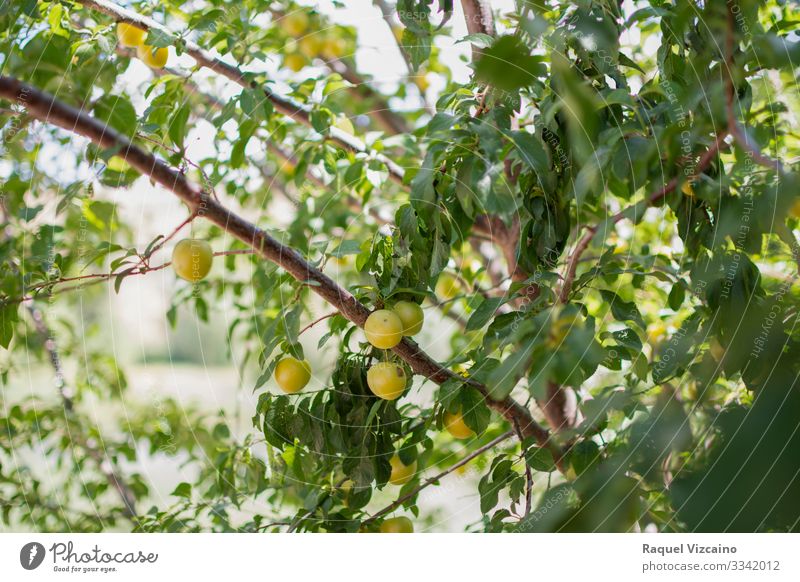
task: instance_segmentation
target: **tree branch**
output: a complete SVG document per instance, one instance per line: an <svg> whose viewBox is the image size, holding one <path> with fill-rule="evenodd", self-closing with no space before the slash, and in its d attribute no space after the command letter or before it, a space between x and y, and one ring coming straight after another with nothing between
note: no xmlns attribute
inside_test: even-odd
<svg viewBox="0 0 800 582"><path fill-rule="evenodd" d="M351 294L322 272L306 261L298 251L281 243L269 234L228 209L184 175L135 145L127 138L98 120L62 102L36 88L9 77L0 76L0 96L24 106L29 114L37 118L89 139L102 148L113 151L135 169L174 193L197 215L212 222L251 247L264 258L276 264L336 308L346 318L361 328L371 312ZM399 356L418 374L440 384L452 379L471 386L482 394L487 405L501 414L510 422L517 421L524 436L534 438L540 445L549 447L557 459L561 459L562 451L550 438L549 432L535 421L527 409L509 397L497 402L489 397L489 390L484 384L461 376L443 367L432 359L412 340L405 338L392 350Z"/></svg>
<svg viewBox="0 0 800 582"><path fill-rule="evenodd" d="M559 296L560 303L568 303L580 258L594 238L603 224L609 226L617 223L630 216L637 208L641 208L641 203L622 210L603 223L589 226L576 245L568 261L566 272ZM718 134L713 144L703 153L693 171L695 176L702 172L716 155L728 132L724 130ZM675 177L658 190L651 194L645 202L644 208L653 206L667 195L675 190L680 181L680 177Z"/></svg>
<svg viewBox="0 0 800 582"><path fill-rule="evenodd" d="M310 109L306 106L273 92L267 87L253 80L254 74L246 73L239 68L216 57L188 39L183 39L185 52L195 60L197 64L225 77L243 88L260 90L279 112L308 127L312 127L310 116ZM111 17L116 21L132 24L144 30L156 30L172 37L178 37L175 33L151 18L142 16L107 0L75 0L86 7ZM387 167L390 177L397 183L403 184L404 169L384 155L371 150L360 140L335 127L330 127L327 138L347 151L365 154L379 161Z"/></svg>
<svg viewBox="0 0 800 582"><path fill-rule="evenodd" d="M738 100L733 80L735 33L735 17L732 6L732 2L727 1L727 30L725 46L725 67L726 107L728 130L736 141L750 156L755 162L780 174L784 174L784 167L781 161L770 157L762 153L759 146L750 139L745 129L739 124L734 106L734 101Z"/></svg>
<svg viewBox="0 0 800 582"><path fill-rule="evenodd" d="M461 0L461 3L467 27L469 34L485 34L491 36L495 36L495 30L493 17L490 4L487 0ZM472 56L473 60L477 60L482 53L482 49L474 44L472 46Z"/></svg>
<svg viewBox="0 0 800 582"><path fill-rule="evenodd" d="M485 452L493 448L502 442L515 435L515 430L509 430L473 452L460 461L434 476L424 481L418 486L389 505L378 511L369 518L363 521L361 525L366 525L387 514L393 511L407 501L415 496L421 491L429 486L434 484L447 475L464 466Z"/></svg>

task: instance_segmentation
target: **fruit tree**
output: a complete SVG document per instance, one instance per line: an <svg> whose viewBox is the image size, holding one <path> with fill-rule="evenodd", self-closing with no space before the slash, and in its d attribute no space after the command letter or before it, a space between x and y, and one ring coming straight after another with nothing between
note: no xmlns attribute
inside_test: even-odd
<svg viewBox="0 0 800 582"><path fill-rule="evenodd" d="M504 532L613 531L800 531L800 284L800 263L799 8L783 0L540 0L418 0L300 3L289 0L192 1L0 0L0 388L0 527L11 530L439 532L468 486L469 531ZM169 305L158 315L166 331L187 321L224 332L224 348L210 350L239 372L238 413L183 398L181 379L153 399L142 398L109 330L121 329L107 306L119 295L157 276ZM145 196L158 201L159 229L129 209ZM181 475L163 495L152 477L153 459ZM143 294L123 307L129 318L150 301Z"/></svg>

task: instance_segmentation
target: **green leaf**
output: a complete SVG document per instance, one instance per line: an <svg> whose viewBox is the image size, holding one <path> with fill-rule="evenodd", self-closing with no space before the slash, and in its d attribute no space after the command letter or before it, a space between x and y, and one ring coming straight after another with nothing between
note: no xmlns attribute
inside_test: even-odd
<svg viewBox="0 0 800 582"><path fill-rule="evenodd" d="M550 166L548 157L546 152L539 137L533 134L522 131L511 132L511 139L518 151L520 156L537 175L540 181L549 171Z"/></svg>
<svg viewBox="0 0 800 582"><path fill-rule="evenodd" d="M684 283L680 281L673 285L668 297L668 306L674 311L679 310L684 301L686 291Z"/></svg>
<svg viewBox="0 0 800 582"><path fill-rule="evenodd" d="M552 472L556 470L555 460L552 453L549 449L540 447L532 446L525 453L525 458L527 463L533 470L543 472Z"/></svg>
<svg viewBox="0 0 800 582"><path fill-rule="evenodd" d="M0 307L0 346L7 349L13 337L14 329L14 324L18 319L17 304L9 304Z"/></svg>
<svg viewBox="0 0 800 582"><path fill-rule="evenodd" d="M145 40L145 44L154 47L159 48L172 46L175 42L176 38L171 33L157 29L150 29Z"/></svg>
<svg viewBox="0 0 800 582"><path fill-rule="evenodd" d="M170 119L168 132L171 140L175 146L182 150L184 149L184 143L187 132L187 125L191 110L189 103L185 103L177 109Z"/></svg>
<svg viewBox="0 0 800 582"><path fill-rule="evenodd" d="M192 488L191 484L186 482L182 482L172 491L171 495L174 496L189 499L191 498Z"/></svg>
<svg viewBox="0 0 800 582"><path fill-rule="evenodd" d="M492 45L494 38L490 35L482 33L474 33L466 36L456 42L456 44L467 42L479 48L486 48Z"/></svg>
<svg viewBox="0 0 800 582"><path fill-rule="evenodd" d="M505 301L505 297L491 297L483 300L468 321L466 326L465 331L474 331L479 329L486 325L493 316L497 310Z"/></svg>
<svg viewBox="0 0 800 582"><path fill-rule="evenodd" d="M107 94L99 98L95 104L93 110L94 116L103 121L116 130L131 138L136 132L138 124L138 120L135 109L126 97Z"/></svg>
<svg viewBox="0 0 800 582"><path fill-rule="evenodd" d="M646 329L646 325L642 316L635 304L631 302L627 302L623 300L614 292L607 290L599 290L603 299L609 306L614 317L619 321L624 322L631 321L637 324L642 330Z"/></svg>
<svg viewBox="0 0 800 582"><path fill-rule="evenodd" d="M525 87L531 86L537 78L542 77L548 72L541 56L531 55L528 46L516 36L506 35L497 39L492 46L483 51L482 55L476 64L475 71L477 78L501 90L512 91Z"/></svg>

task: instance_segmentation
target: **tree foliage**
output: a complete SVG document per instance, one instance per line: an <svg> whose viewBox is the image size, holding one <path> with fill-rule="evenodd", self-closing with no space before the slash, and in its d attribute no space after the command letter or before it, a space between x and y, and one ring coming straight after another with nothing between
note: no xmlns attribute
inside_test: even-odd
<svg viewBox="0 0 800 582"><path fill-rule="evenodd" d="M800 332L796 328L800 305L800 196L797 75L799 11L790 1L516 1L514 9L468 20L469 37L453 38L455 7L451 1L401 0L387 15L385 50L401 51L409 71L394 83L380 83L358 71L359 31L336 23L336 11L270 0L130 2L124 10L106 0L25 0L0 3L2 162L0 166L0 381L0 494L4 527L42 530L231 531L375 531L389 515L417 515L420 491L441 485L464 457L480 470L478 531L797 531L800 527ZM224 274L177 286L165 319L208 318L224 305L230 351L257 396L251 427L243 436L224 414L208 414L170 396L145 405L130 397L124 369L102 337L103 318L81 318L74 306L165 267L155 259L188 224L216 249ZM288 250L304 277L270 261L239 232L190 204L186 222L145 244L136 244L136 224L125 222L113 190L135 190L148 179L127 148L78 137L89 116L163 161L201 191L213 215L221 206L254 222ZM410 339L393 351L373 349L360 332L364 313L404 300L453 324L434 336L450 355L438 364ZM337 352L330 374L314 369L315 389L284 396L271 380L275 364L285 355L313 360L312 347ZM167 501L155 499L137 460L157 454L192 470ZM144 74L135 52L117 45L117 20L148 28L145 44L170 49L170 64ZM377 399L366 383L371 364L396 361L410 379L403 398ZM48 364L57 381L51 393L13 399L8 389L32 357ZM456 41L473 45L470 80L459 83L440 47ZM32 101L44 95L76 110L72 128L37 113ZM189 143L199 126L211 137L214 156L190 160ZM394 454L419 472L400 488L388 484ZM474 436L461 442L447 435L443 417L458 412ZM100 402L109 409L110 426L96 426L89 413ZM301 341L310 326L327 326L317 347ZM464 0L461 9L469 16L482 1Z"/></svg>

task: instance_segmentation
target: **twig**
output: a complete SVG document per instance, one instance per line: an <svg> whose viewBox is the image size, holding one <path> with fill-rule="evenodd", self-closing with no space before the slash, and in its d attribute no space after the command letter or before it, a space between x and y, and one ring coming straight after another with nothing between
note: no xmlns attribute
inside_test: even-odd
<svg viewBox="0 0 800 582"><path fill-rule="evenodd" d="M627 208L614 215L603 223L587 227L583 235L576 245L568 261L566 272L559 296L560 303L568 303L576 273L577 267L583 253L587 248L603 224L608 225L615 224L629 216L631 211L642 205L638 204ZM701 157L694 169L694 174L697 175L705 169L717 153L724 139L728 134L727 130L723 130L717 136L714 142ZM645 202L646 207L653 206L676 188L680 180L679 176L675 177L658 190L651 194Z"/></svg>
<svg viewBox="0 0 800 582"><path fill-rule="evenodd" d="M35 294L0 300L0 305L17 304L36 299L39 292L45 289L49 289L61 284L82 281L87 283L76 285L58 291L54 291L51 295L82 289L88 286L115 278L119 276L127 277L147 274L165 269L172 265L171 261L160 264L154 267L150 267L144 264L138 265L129 272L96 273L79 276L62 278L35 285L28 289ZM254 249L240 249L214 252L213 256L256 254Z"/></svg>
<svg viewBox="0 0 800 582"><path fill-rule="evenodd" d="M303 333L317 324L325 320L333 317L339 314L339 311L334 311L323 316L313 321L300 330L298 336L303 334Z"/></svg>
<svg viewBox="0 0 800 582"><path fill-rule="evenodd" d="M734 101L737 97L733 81L733 77L735 33L735 17L732 6L732 2L727 1L727 30L725 46L725 64L726 106L728 130L736 141L751 157L758 164L778 172L780 174L784 174L784 167L781 161L763 154L757 144L751 141L745 129L739 124L734 107Z"/></svg>
<svg viewBox="0 0 800 582"><path fill-rule="evenodd" d="M526 516L530 513L532 505L532 496L533 482L532 471L525 455L526 450L522 449L522 455L525 467L526 485L525 508L524 516ZM520 437L520 443L524 440L521 436L521 433L518 425L515 421L514 428L515 430Z"/></svg>
<svg viewBox="0 0 800 582"><path fill-rule="evenodd" d="M502 442L515 435L516 430L509 430L473 452L460 461L434 476L426 480L407 494L399 498L394 502L373 514L370 518L364 520L363 524L370 523L384 515L393 511L407 501L415 496L421 491L429 486L434 484L447 475L468 463L485 452L493 448Z"/></svg>

